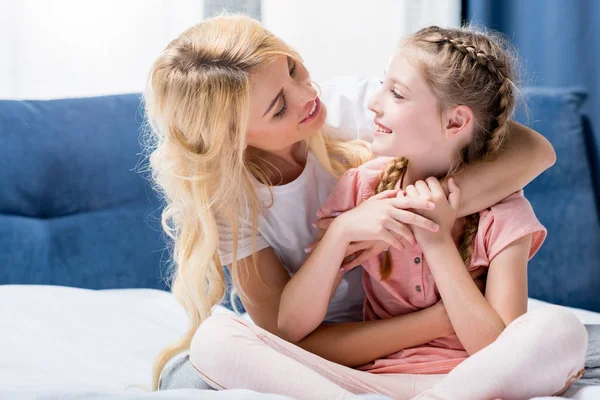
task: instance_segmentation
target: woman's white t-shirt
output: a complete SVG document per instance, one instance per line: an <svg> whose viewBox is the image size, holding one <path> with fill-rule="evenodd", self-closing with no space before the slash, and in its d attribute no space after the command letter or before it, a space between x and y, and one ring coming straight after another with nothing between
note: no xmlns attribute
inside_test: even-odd
<svg viewBox="0 0 600 400"><path fill-rule="evenodd" d="M252 228L249 216L239 218L237 260L242 259L270 246L291 277L299 270L306 258L305 247L316 239L317 231L312 225L317 219L316 213L337 182L319 163L315 156L309 151L305 168L299 177L288 184L271 187L274 202L259 215L256 240L254 250L251 241ZM373 116L367 107L368 100L379 86L376 80L360 78L343 78L329 81L321 86L321 98L328 111L327 124L337 128L344 138L372 141ZM346 274L337 289L329 305L325 322L363 321L363 311L364 293L362 283L362 269L356 268ZM231 228L228 224L219 223L219 256L222 264L231 264L233 260L233 238ZM256 195L266 204L271 204L271 196L267 187L257 184Z"/></svg>

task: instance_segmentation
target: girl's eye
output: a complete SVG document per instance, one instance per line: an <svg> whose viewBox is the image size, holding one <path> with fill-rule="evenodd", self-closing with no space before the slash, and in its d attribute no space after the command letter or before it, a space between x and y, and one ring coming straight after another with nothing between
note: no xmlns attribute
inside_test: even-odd
<svg viewBox="0 0 600 400"><path fill-rule="evenodd" d="M399 100L404 99L404 97L396 92L395 90L391 90L391 92L395 98Z"/></svg>
<svg viewBox="0 0 600 400"><path fill-rule="evenodd" d="M278 111L275 115L274 113L274 118L279 118L283 117L287 109L287 105L285 101L285 96L282 96L283 101L283 105L279 112Z"/></svg>
<svg viewBox="0 0 600 400"><path fill-rule="evenodd" d="M293 76L296 71L297 64L295 61L290 71L290 76L294 77Z"/></svg>

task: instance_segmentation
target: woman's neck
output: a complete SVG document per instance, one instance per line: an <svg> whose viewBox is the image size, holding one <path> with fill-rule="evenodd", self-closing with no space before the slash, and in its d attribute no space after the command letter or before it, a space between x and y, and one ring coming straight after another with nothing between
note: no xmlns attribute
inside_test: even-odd
<svg viewBox="0 0 600 400"><path fill-rule="evenodd" d="M304 142L298 142L288 148L277 151L270 152L259 150L255 150L255 156L267 162L268 167L267 176L273 185L284 185L293 181L301 175L306 165L307 159L307 150Z"/></svg>

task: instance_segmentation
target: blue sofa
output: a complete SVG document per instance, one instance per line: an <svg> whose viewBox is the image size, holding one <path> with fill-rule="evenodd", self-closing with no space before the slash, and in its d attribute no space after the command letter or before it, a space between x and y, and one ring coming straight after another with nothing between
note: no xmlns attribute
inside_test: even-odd
<svg viewBox="0 0 600 400"><path fill-rule="evenodd" d="M0 284L48 284L97 289L138 287L166 289L165 274L168 264L168 255L160 225L161 204L142 171L146 161L140 145L140 133L145 121L139 93L101 97L44 101L0 100ZM526 188L526 194L549 233L546 243L530 264L529 273L530 296L546 301L600 312L600 241L598 177L598 154L590 127L580 110L586 93L579 89L538 88L525 90L528 113L521 108L516 118L545 135L554 145L558 158L557 164Z"/></svg>

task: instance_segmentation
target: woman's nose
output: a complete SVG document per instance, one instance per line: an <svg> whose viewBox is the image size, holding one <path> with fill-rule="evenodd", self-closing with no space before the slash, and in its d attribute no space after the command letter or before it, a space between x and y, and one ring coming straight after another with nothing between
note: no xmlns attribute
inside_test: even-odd
<svg viewBox="0 0 600 400"><path fill-rule="evenodd" d="M318 94L317 89L311 84L313 83L309 80L302 84L299 90L299 104L303 106L313 101L317 98Z"/></svg>

